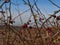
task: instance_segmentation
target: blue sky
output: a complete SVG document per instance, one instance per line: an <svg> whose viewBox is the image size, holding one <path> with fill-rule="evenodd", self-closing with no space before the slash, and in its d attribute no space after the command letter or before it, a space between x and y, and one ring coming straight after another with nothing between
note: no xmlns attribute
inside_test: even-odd
<svg viewBox="0 0 60 45"><path fill-rule="evenodd" d="M49 14L53 14L54 11L60 9L50 3L48 0L39 0L37 1L37 4L42 13L45 14L46 17L48 17L49 16ZM24 5L24 4L22 0L12 0L12 2L17 3L20 5L17 7L17 6L15 6L13 7L13 5L12 5L12 10L14 10L13 12L16 12L16 13L14 13L14 15L13 15L14 17L18 15L15 9L14 9L16 7L20 11L21 14L24 11L30 8L27 5ZM25 14L22 15L23 22L27 22L28 18L30 16L30 11L26 12ZM60 0L52 0L53 2L60 6ZM30 0L32 5L33 4L33 0ZM17 23L19 24L18 21L16 22ZM18 20L19 18L15 19ZM16 15L14 16L14 15Z"/></svg>
<svg viewBox="0 0 60 45"><path fill-rule="evenodd" d="M52 14L56 10L60 9L53 5L48 0L39 0L37 1L37 4L42 13L45 14L46 17L50 16L48 14ZM30 8L27 5L24 5L24 4L22 0L11 0L12 2L16 4L16 3L19 4L19 6L12 5L12 9L11 10L12 10L12 15L14 19L14 17L16 17L18 15L18 12L16 11L16 9L20 11L21 14L24 11ZM26 12L25 14L22 15L23 22L27 22L28 18L30 16L30 11ZM55 3L60 6L60 0L52 0ZM17 25L19 25L20 23L17 22L21 22L19 20L20 17L19 17L15 20ZM34 3L33 0L30 0L32 5ZM15 8L17 8L15 9Z"/></svg>
<svg viewBox="0 0 60 45"><path fill-rule="evenodd" d="M53 11L58 10L58 8L50 3L48 0L38 0L37 4L40 9L44 14L49 13L53 13ZM27 7L29 6L24 5L22 0L12 0L12 2L17 3L19 3L19 8L21 13L22 12L30 7ZM60 6L60 0L53 0L53 2ZM33 4L33 1L30 2ZM15 8L13 7L12 5L13 9ZM47 12L46 13L46 11L47 11Z"/></svg>
<svg viewBox="0 0 60 45"><path fill-rule="evenodd" d="M53 5L47 0L38 0L38 2L37 3L39 8L41 9L46 8L46 10L49 9L51 9L51 11L57 9L54 5ZM12 2L17 3L19 3L21 9L22 7L22 10L27 9L26 7L28 6L24 7L23 1L21 0L12 0ZM60 0L53 0L53 2L54 2L58 5L60 6ZM33 1L30 2L33 4Z"/></svg>

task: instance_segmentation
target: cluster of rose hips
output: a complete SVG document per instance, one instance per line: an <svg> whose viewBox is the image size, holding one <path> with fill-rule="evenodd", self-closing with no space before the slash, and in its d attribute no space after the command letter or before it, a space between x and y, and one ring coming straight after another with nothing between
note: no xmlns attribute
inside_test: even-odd
<svg viewBox="0 0 60 45"><path fill-rule="evenodd" d="M60 20L60 14L59 16L53 15L52 16L58 20Z"/></svg>
<svg viewBox="0 0 60 45"><path fill-rule="evenodd" d="M47 26L46 31L48 31L48 33L52 32L52 28L48 27Z"/></svg>
<svg viewBox="0 0 60 45"><path fill-rule="evenodd" d="M26 27L30 28L30 29L34 27L30 26L28 27L28 25L30 25L31 20L27 21L29 22L23 24L22 27L23 28L28 28ZM42 18L38 19L41 20L45 20ZM37 19L36 20L37 22Z"/></svg>
<svg viewBox="0 0 60 45"><path fill-rule="evenodd" d="M29 22L23 24L22 26L23 30L24 28L30 28L31 30L32 26L30 26L28 27L29 23L30 25L31 20L27 21Z"/></svg>

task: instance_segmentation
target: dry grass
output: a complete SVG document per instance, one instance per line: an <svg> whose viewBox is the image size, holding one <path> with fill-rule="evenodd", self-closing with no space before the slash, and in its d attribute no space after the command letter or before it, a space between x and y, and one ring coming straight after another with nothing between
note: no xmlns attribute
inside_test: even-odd
<svg viewBox="0 0 60 45"><path fill-rule="evenodd" d="M45 39L43 38L43 42L44 44L42 44L40 36L38 34L37 37L36 37L36 35L38 33L38 30L37 29L29 29L28 31L27 29L20 29L20 30L16 30L17 33L14 32L12 30L8 31L8 29L5 30L4 28L2 28L0 29L0 45L9 45L10 44L10 45L48 45L49 41L50 41L50 38L49 37ZM58 35L60 36L60 34L58 34L57 36L53 38L53 40L50 42L50 45L56 45L57 44L57 41L54 43L54 40L57 40ZM52 31L55 33L57 31L53 29ZM24 40L24 38L26 39ZM50 33L53 34L53 33ZM42 31L43 32L43 31ZM18 33L18 34L17 34ZM50 34L49 35L50 35ZM36 37L36 38L35 37ZM56 43L56 44L55 43Z"/></svg>

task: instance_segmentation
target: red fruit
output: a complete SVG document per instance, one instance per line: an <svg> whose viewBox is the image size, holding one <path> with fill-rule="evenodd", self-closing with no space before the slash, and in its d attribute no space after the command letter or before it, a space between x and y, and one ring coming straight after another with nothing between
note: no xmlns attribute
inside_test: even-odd
<svg viewBox="0 0 60 45"><path fill-rule="evenodd" d="M60 45L60 43L57 44Z"/></svg>
<svg viewBox="0 0 60 45"><path fill-rule="evenodd" d="M58 19L56 20L60 20L60 16L55 17Z"/></svg>
<svg viewBox="0 0 60 45"><path fill-rule="evenodd" d="M27 28L27 24L25 23L26 24L22 25L22 28Z"/></svg>
<svg viewBox="0 0 60 45"><path fill-rule="evenodd" d="M46 29L48 32L49 34L51 32L52 28L48 28L50 27L46 28Z"/></svg>
<svg viewBox="0 0 60 45"><path fill-rule="evenodd" d="M34 27L30 26L28 27L31 29Z"/></svg>

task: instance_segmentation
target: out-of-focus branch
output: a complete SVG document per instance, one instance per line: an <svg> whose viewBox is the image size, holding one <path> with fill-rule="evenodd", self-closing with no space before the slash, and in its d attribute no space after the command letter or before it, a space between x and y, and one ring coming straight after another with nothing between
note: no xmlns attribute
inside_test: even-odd
<svg viewBox="0 0 60 45"><path fill-rule="evenodd" d="M55 6L58 8L60 8L60 6L59 6L52 1L53 0L47 0L50 2Z"/></svg>

